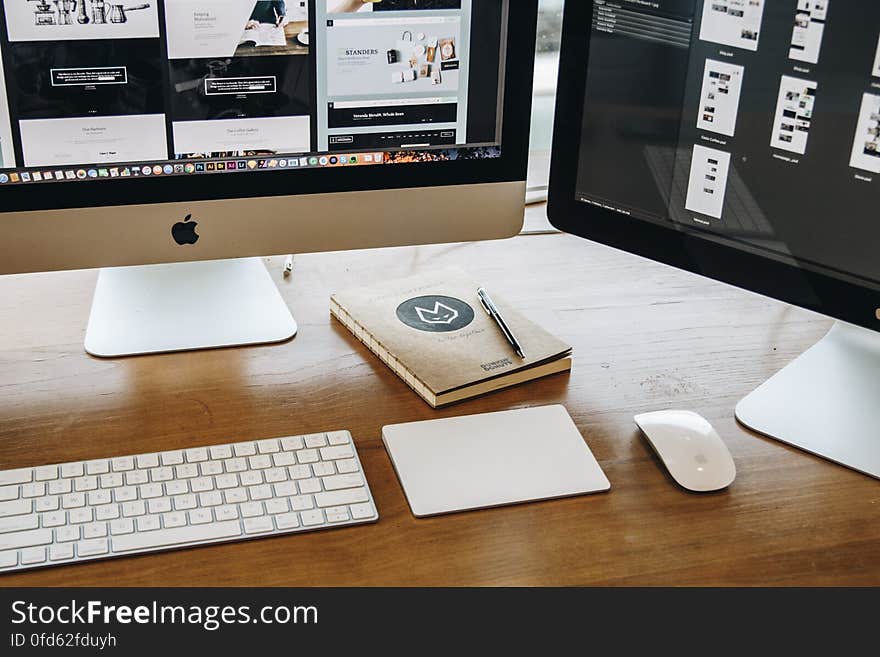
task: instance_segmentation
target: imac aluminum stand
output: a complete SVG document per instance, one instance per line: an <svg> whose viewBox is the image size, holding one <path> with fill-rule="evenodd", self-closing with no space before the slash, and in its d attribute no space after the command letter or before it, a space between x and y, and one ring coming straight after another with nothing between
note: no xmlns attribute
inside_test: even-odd
<svg viewBox="0 0 880 657"><path fill-rule="evenodd" d="M736 409L737 419L746 426L758 432L876 478L880 478L880 339L880 333L838 322L825 338L742 401Z"/></svg>
<svg viewBox="0 0 880 657"><path fill-rule="evenodd" d="M296 335L297 326L277 287L260 259L247 259L197 262L102 269L99 274L85 340L85 350L97 357L116 357L281 342Z"/></svg>

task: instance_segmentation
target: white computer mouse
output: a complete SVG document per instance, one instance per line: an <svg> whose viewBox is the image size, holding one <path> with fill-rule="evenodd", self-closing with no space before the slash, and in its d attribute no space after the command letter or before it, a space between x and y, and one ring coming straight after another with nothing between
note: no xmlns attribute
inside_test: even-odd
<svg viewBox="0 0 880 657"><path fill-rule="evenodd" d="M734 462L725 444L710 423L700 415L687 411L670 410L636 415L635 420L675 481L685 489L695 492L712 492L726 488L735 480L736 470Z"/></svg>

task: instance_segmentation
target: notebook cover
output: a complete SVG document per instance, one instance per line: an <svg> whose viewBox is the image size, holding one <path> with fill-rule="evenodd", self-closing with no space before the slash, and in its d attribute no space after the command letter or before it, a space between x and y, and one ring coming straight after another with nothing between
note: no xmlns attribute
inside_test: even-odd
<svg viewBox="0 0 880 657"><path fill-rule="evenodd" d="M411 375L436 395L525 370L570 355L571 347L525 317L491 290L490 294L513 332L522 345L527 358L521 359L503 336L498 326L484 310L476 293L480 284L461 270L450 268L408 278L339 292L332 296L331 307L335 314L341 312L349 316L350 322L343 321L361 340L370 339L372 351L386 351L405 371L393 368L402 378Z"/></svg>

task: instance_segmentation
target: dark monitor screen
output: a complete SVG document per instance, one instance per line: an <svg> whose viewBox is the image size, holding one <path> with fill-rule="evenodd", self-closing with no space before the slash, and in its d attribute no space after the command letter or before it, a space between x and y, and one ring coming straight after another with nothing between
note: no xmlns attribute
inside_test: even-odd
<svg viewBox="0 0 880 657"><path fill-rule="evenodd" d="M574 184L576 200L638 219L673 227L733 247L874 287L880 282L880 32L880 3L847 0L597 0L591 3L591 26L579 156Z"/></svg>
<svg viewBox="0 0 880 657"><path fill-rule="evenodd" d="M78 182L288 170L500 158L506 37L506 0L148 0L117 4L115 0L1 0L0 15L0 187L15 187ZM88 193L82 193L76 203L88 203Z"/></svg>

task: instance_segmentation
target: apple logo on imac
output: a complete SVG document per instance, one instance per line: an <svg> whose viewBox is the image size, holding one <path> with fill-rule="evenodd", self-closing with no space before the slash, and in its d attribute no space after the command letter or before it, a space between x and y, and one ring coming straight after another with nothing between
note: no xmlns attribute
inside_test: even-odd
<svg viewBox="0 0 880 657"><path fill-rule="evenodd" d="M178 245L193 245L199 240L199 236L196 232L198 222L192 220L192 215L188 214L183 221L175 223L172 228L172 237Z"/></svg>

